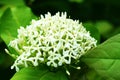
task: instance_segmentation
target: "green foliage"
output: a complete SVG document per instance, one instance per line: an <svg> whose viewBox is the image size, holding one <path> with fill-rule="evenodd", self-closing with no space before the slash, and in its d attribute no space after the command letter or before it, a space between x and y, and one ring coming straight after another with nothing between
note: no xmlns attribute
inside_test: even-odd
<svg viewBox="0 0 120 80"><path fill-rule="evenodd" d="M14 75L11 79L12 80L68 80L68 79L65 73L63 72L61 71L63 70L55 72L50 72L48 69L48 67L41 67L37 68L39 67L35 67L31 68L33 67L27 67L29 68L24 68L22 69Z"/></svg>
<svg viewBox="0 0 120 80"><path fill-rule="evenodd" d="M10 41L11 40L17 36L17 30L20 26L24 26L29 24L32 18L33 20L34 17L30 9L31 8L25 7L11 7L7 9L6 9L4 13L1 18L0 23L1 21L0 26L0 35L1 37L5 42L7 45Z"/></svg>
<svg viewBox="0 0 120 80"><path fill-rule="evenodd" d="M107 38L111 36L109 34L112 32L113 28L112 24L108 23L110 22L104 21L99 21L95 23L95 25L101 35Z"/></svg>
<svg viewBox="0 0 120 80"><path fill-rule="evenodd" d="M0 80L9 80L11 77L11 80L68 80L68 74L67 76L65 72L58 70L60 71L53 72L55 71L51 71L46 67L35 67L31 68L31 67L21 69L18 73L17 71L13 77L14 71L10 71L10 65L14 64L13 63L13 60L9 55L5 53L4 49L7 48L9 42L13 39L17 37L17 29L21 27L19 26L24 26L29 25L31 20L35 18L36 18L33 14L33 13L37 16L47 13L48 11L52 13L53 14L59 11L61 12L65 12L65 11L71 16L69 17L74 19L78 19L83 22L83 24L90 32L93 37L98 40L98 42L99 46L94 49L90 51L85 55L81 59L83 63L80 63L81 68L80 70L72 69L71 74L70 80L120 80L120 69L119 71L120 65L120 21L119 23L120 15L120 10L119 12L120 6L120 1L118 0L57 0L59 1L51 0L4 0L0 0L0 50ZM13 54L17 54L10 48L9 48L12 53ZM107 39L108 40L101 44L100 43ZM113 37L109 39L108 39L110 37L114 35L117 35Z"/></svg>
<svg viewBox="0 0 120 80"><path fill-rule="evenodd" d="M95 70L97 73L98 74L105 79L110 80L119 80L120 78L119 74L120 76L119 66L120 68L120 53L119 55L120 51L120 34L117 35L109 39L102 44L97 47L89 52L88 53L88 54L83 57L82 60L84 62L91 68Z"/></svg>
<svg viewBox="0 0 120 80"><path fill-rule="evenodd" d="M1 7L0 10L0 18L4 12L6 8L7 7Z"/></svg>
<svg viewBox="0 0 120 80"><path fill-rule="evenodd" d="M87 80L105 80L100 76L99 76L97 72L94 71L96 70L90 69L89 69L85 75Z"/></svg>
<svg viewBox="0 0 120 80"><path fill-rule="evenodd" d="M93 26L95 25L91 22L85 22L87 23L83 23L84 27L88 30L86 31L90 31L91 36L95 38L96 39L98 44L100 43L100 34L97 28L95 27L97 26Z"/></svg>
<svg viewBox="0 0 120 80"><path fill-rule="evenodd" d="M14 6L12 5L17 6L21 6L25 5L24 0L10 0L12 1L6 0L0 0L0 4L9 5L10 5Z"/></svg>

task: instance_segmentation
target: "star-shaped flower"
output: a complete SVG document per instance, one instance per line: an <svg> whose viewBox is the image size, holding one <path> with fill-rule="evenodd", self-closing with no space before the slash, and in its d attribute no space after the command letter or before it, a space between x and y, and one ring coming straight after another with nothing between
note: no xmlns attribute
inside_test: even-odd
<svg viewBox="0 0 120 80"><path fill-rule="evenodd" d="M62 13L60 14L59 12L54 15L53 16L49 13L45 15L45 18L42 14L41 17L39 20L32 20L31 24L25 27L20 27L20 29L18 29L18 35L16 39L12 40L9 44L9 46L13 48L19 55L15 61L11 68L16 68L16 71L19 71L19 69L22 65L22 67L35 66L39 66L39 64L47 64L45 65L57 68L56 67L67 65L70 65L75 66L70 63L72 63L79 60L79 58L83 55L89 50L95 47L97 42L92 36L91 38L89 31L86 31L86 30L82 24L77 20L68 19L66 13Z"/></svg>

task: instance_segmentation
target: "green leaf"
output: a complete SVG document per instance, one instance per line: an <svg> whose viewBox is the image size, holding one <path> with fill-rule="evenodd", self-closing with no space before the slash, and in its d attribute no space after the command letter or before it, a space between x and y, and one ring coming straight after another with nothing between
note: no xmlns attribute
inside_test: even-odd
<svg viewBox="0 0 120 80"><path fill-rule="evenodd" d="M24 0L10 0L12 1L8 0L0 0L0 4L10 5L14 6L12 5L17 6L21 6L25 5Z"/></svg>
<svg viewBox="0 0 120 80"><path fill-rule="evenodd" d="M97 21L95 25L96 27L99 31L100 33L103 37L107 37L107 39L110 35L108 34L112 34L111 33L113 29L113 28L112 24L106 21L98 21L98 23Z"/></svg>
<svg viewBox="0 0 120 80"><path fill-rule="evenodd" d="M68 80L68 79L65 73L61 71L53 72L49 71L48 68L44 67L37 68L35 67L27 67L29 68L24 68L22 69L14 75L11 79L12 80Z"/></svg>
<svg viewBox="0 0 120 80"><path fill-rule="evenodd" d="M25 26L29 24L32 18L36 18L35 17L32 13L30 9L31 8L25 7L13 7L6 9L6 10L2 16L0 22L0 35L3 40L8 45L9 42L17 36L17 29L21 26Z"/></svg>
<svg viewBox="0 0 120 80"><path fill-rule="evenodd" d="M104 80L120 80L120 68L119 70L120 66L120 34L117 35L109 39L94 49L88 52L82 59L82 61L86 63L89 67L95 70L100 76L104 78Z"/></svg>
<svg viewBox="0 0 120 80"><path fill-rule="evenodd" d="M1 17L6 8L7 7L0 7L0 17Z"/></svg>
<svg viewBox="0 0 120 80"><path fill-rule="evenodd" d="M100 34L98 30L94 25L92 22L85 22L87 23L83 23L84 27L88 30L86 31L90 31L91 36L95 38L96 39L98 44L100 43Z"/></svg>
<svg viewBox="0 0 120 80"><path fill-rule="evenodd" d="M100 75L99 77L98 73L96 73L96 71L90 68L85 64L84 63L80 63L80 65L78 65L82 68L80 70L76 69L72 69L74 68L70 69L73 70L69 73L71 73L70 78L72 80L104 80Z"/></svg>
<svg viewBox="0 0 120 80"><path fill-rule="evenodd" d="M88 72L86 72L84 76L86 77L86 80L105 80L103 78L96 73L93 69L89 69Z"/></svg>

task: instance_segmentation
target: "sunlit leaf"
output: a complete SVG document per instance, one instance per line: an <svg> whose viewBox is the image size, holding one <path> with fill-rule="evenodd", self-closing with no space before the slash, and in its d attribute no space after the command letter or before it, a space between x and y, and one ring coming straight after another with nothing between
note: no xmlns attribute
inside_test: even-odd
<svg viewBox="0 0 120 80"><path fill-rule="evenodd" d="M1 7L0 8L0 18L4 12L4 10L7 8Z"/></svg>
<svg viewBox="0 0 120 80"><path fill-rule="evenodd" d="M1 22L0 25L0 35L1 37L5 42L7 45L10 41L11 40L16 37L17 33L17 29L21 26L24 26L29 24L32 18L34 18L34 17L30 9L31 8L25 7L14 7L10 8L6 9L6 10L2 16L0 22Z"/></svg>
<svg viewBox="0 0 120 80"><path fill-rule="evenodd" d="M47 70L49 69L45 67L35 68L37 67L30 68L32 67L27 67L29 68L24 68L22 69L14 75L11 79L12 80L68 80L68 79L65 73L61 71L54 72Z"/></svg>
<svg viewBox="0 0 120 80"><path fill-rule="evenodd" d="M117 35L109 39L102 44L97 47L86 54L82 59L82 61L86 63L89 67L95 70L99 75L105 79L110 80L119 80L120 78L120 69L119 71L120 65L120 34Z"/></svg>
<svg viewBox="0 0 120 80"><path fill-rule="evenodd" d="M21 6L25 5L24 0L0 0L0 4L10 5L14 6L13 5L17 6L15 5Z"/></svg>

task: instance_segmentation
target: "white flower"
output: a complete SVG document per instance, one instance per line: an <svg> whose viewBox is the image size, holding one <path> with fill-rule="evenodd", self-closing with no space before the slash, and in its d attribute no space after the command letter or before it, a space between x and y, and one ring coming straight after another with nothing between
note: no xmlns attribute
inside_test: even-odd
<svg viewBox="0 0 120 80"><path fill-rule="evenodd" d="M58 66L71 65L71 64L73 60L76 61L89 50L92 48L96 47L96 43L97 41L92 37L90 35L89 31L85 31L87 30L81 25L83 24L78 22L80 21L74 20L67 18L67 17L66 13L62 13L61 16L59 12L55 14L57 15L50 16L52 15L49 13L45 15L45 18L42 14L41 17L41 19L37 20L32 20L32 23L25 28L24 27L20 27L20 29L18 29L18 34L17 38L10 42L9 46L13 48L18 52L19 56L15 61L12 67L10 68L16 68L16 71L19 71L19 66L27 67L30 66L39 66L39 64L46 64L47 66L58 67Z"/></svg>

